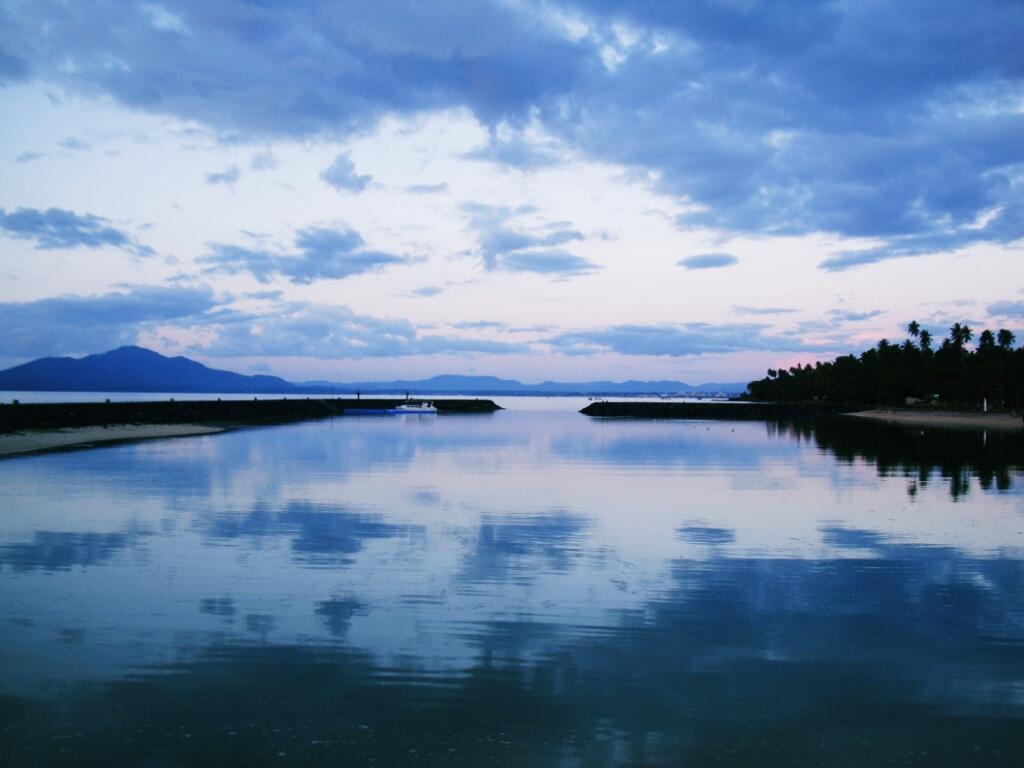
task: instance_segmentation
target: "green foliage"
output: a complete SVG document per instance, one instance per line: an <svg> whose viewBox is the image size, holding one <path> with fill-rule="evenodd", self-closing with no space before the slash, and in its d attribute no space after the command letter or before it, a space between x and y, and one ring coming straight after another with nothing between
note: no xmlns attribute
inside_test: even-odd
<svg viewBox="0 0 1024 768"><path fill-rule="evenodd" d="M956 323L950 328L950 334L937 349L933 349L933 336L915 321L907 326L910 339L901 344L893 344L884 339L858 356L844 354L833 361L768 371L768 377L748 384L748 391L753 399L771 401L822 401L847 404L891 406L904 405L909 398L956 407L975 409L986 399L990 408L1017 410L1024 408L1024 348L1014 348L1015 335L1005 328L995 332L986 329L979 334L976 349L967 347L976 335L966 324Z"/></svg>

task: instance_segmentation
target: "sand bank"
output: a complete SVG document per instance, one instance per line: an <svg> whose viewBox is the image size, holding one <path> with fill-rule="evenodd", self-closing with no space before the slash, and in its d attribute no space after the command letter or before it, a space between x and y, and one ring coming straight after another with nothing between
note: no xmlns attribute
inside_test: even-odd
<svg viewBox="0 0 1024 768"><path fill-rule="evenodd" d="M849 414L852 416L913 426L951 428L992 429L1004 429L1015 430L1024 429L1024 420L1019 416L1003 414L939 411L927 411L884 409L874 409Z"/></svg>
<svg viewBox="0 0 1024 768"><path fill-rule="evenodd" d="M105 427L96 426L55 429L28 430L0 434L0 457L71 448L90 447L98 444L160 438L207 434L221 432L224 428L189 424L130 424Z"/></svg>

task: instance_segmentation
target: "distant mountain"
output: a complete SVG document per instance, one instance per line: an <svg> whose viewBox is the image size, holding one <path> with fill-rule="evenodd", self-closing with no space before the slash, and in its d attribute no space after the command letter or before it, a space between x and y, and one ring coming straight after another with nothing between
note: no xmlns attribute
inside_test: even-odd
<svg viewBox="0 0 1024 768"><path fill-rule="evenodd" d="M441 375L426 379L342 383L311 381L295 384L275 376L259 375L250 376L211 368L184 357L167 357L137 346L128 346L82 358L43 358L0 372L0 390L49 391L190 392L309 394L385 393L494 395L549 395L556 394L603 395L678 394L705 395L742 393L747 385L739 383L714 383L695 386L676 381L596 381L569 383L548 381L535 385L489 376Z"/></svg>
<svg viewBox="0 0 1024 768"><path fill-rule="evenodd" d="M296 391L295 386L278 377L262 375L250 376L210 368L184 357L170 357L136 346L126 346L114 350L77 359L68 357L38 359L0 372L0 389L32 391L189 392L254 393L287 393Z"/></svg>
<svg viewBox="0 0 1024 768"><path fill-rule="evenodd" d="M421 380L402 380L335 384L331 386L347 392L357 391L370 392L408 392L417 394L440 393L548 395L552 394L567 395L571 394L596 395L687 394L693 395L740 394L747 388L744 383L718 383L695 385L670 380L613 382L609 381L565 382L546 381L536 385L488 376L471 376L443 375Z"/></svg>
<svg viewBox="0 0 1024 768"><path fill-rule="evenodd" d="M350 389L354 387L367 391L411 392L452 393L456 392L475 393L517 393L528 386L517 381L502 379L491 376L438 375L427 379L415 380L407 380L356 382L345 384L336 384L332 386Z"/></svg>

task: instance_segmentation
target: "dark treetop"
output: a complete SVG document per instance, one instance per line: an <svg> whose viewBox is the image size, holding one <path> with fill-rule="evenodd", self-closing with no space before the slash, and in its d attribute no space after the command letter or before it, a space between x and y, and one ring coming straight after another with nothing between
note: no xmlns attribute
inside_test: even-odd
<svg viewBox="0 0 1024 768"><path fill-rule="evenodd" d="M911 338L901 344L894 344L885 339L859 356L844 355L831 362L768 371L768 377L748 384L749 395L756 400L791 401L817 400L836 403L868 405L904 405L915 400L976 409L986 400L990 408L1018 410L1024 407L1024 348L1015 348L1015 335L1006 329L981 331L972 350L968 344L976 337L968 326L958 323L951 327L949 336L936 347L931 334L912 321L907 328Z"/></svg>

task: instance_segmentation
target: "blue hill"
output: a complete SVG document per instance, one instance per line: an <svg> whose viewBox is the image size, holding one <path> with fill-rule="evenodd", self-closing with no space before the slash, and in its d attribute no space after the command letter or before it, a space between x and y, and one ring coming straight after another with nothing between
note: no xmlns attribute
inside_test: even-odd
<svg viewBox="0 0 1024 768"><path fill-rule="evenodd" d="M43 391L241 393L315 394L350 393L478 394L483 395L514 394L533 395L572 394L592 395L685 394L739 394L746 386L738 383L716 383L695 386L676 381L596 381L571 383L548 381L534 385L491 376L441 375L426 379L340 383L320 381L295 384L275 376L242 374L214 369L184 357L170 357L136 346L126 346L111 351L79 358L61 357L43 358L0 372L0 390Z"/></svg>
<svg viewBox="0 0 1024 768"><path fill-rule="evenodd" d="M0 372L0 389L34 391L187 392L260 393L287 393L296 391L295 386L276 376L249 376L227 371L213 369L184 357L170 357L136 346L126 346L114 350L81 358L59 357L42 358Z"/></svg>

